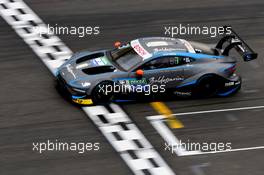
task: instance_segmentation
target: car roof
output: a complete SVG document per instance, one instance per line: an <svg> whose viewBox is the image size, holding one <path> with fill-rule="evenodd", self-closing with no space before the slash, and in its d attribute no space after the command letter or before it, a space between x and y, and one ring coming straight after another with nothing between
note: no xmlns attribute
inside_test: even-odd
<svg viewBox="0 0 264 175"><path fill-rule="evenodd" d="M159 52L155 54L155 56L154 54L152 58L155 58L163 56L180 56L189 57L197 59L205 58L206 59L215 59L224 58L224 56L220 55L221 56L214 55L210 55L201 53L197 53L181 52L166 52L168 53L163 52Z"/></svg>
<svg viewBox="0 0 264 175"><path fill-rule="evenodd" d="M149 58L161 52L165 53L172 52L180 52L195 53L195 51L194 49L189 42L183 39L170 38L166 37L144 37L146 38L141 38L134 40L133 39L130 43L131 45L137 53L145 59Z"/></svg>
<svg viewBox="0 0 264 175"><path fill-rule="evenodd" d="M131 41L130 44L137 53L142 57L143 57L143 60L150 60L157 57L164 56L173 56L171 55L180 56L186 56L194 58L223 58L224 56L211 55L199 53L196 53L194 49L191 44L187 41L183 39L172 38L166 37L144 37L146 38L142 38L136 39Z"/></svg>

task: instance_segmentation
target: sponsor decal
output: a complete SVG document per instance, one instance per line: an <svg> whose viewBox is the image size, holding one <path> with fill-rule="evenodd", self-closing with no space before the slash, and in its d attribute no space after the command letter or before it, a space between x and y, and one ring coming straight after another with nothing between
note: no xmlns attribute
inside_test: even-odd
<svg viewBox="0 0 264 175"><path fill-rule="evenodd" d="M72 101L78 104L87 105L93 104L92 100L90 99L72 99Z"/></svg>
<svg viewBox="0 0 264 175"><path fill-rule="evenodd" d="M231 86L238 85L242 82L239 81L237 82L231 82L225 83L225 87L230 87Z"/></svg>
<svg viewBox="0 0 264 175"><path fill-rule="evenodd" d="M144 59L150 58L152 55L147 51L143 48L138 40L133 40L132 42L131 40L131 45L132 47L138 55L139 55Z"/></svg>
<svg viewBox="0 0 264 175"><path fill-rule="evenodd" d="M143 56L147 54L145 50L138 44L133 47L138 53L138 54Z"/></svg>
<svg viewBox="0 0 264 175"><path fill-rule="evenodd" d="M180 96L191 96L191 92L186 92L174 91L174 94Z"/></svg>
<svg viewBox="0 0 264 175"><path fill-rule="evenodd" d="M162 46L168 46L169 45L168 42L162 41L151 41L153 42L148 42L145 44L149 47L153 47Z"/></svg>
<svg viewBox="0 0 264 175"><path fill-rule="evenodd" d="M181 81L185 79L181 77L167 78L165 76L161 76L157 78L153 77L152 76L149 80L149 84L156 84L154 83L166 84L173 81Z"/></svg>
<svg viewBox="0 0 264 175"><path fill-rule="evenodd" d="M97 64L98 65L104 65L104 62L100 59L102 58L96 58L95 61Z"/></svg>
<svg viewBox="0 0 264 175"><path fill-rule="evenodd" d="M128 87L135 85L144 85L148 84L146 79L145 78L139 79L134 78L136 79L121 80L118 81L120 85L128 85Z"/></svg>
<svg viewBox="0 0 264 175"><path fill-rule="evenodd" d="M80 84L84 87L87 87L91 85L91 83L87 82L83 82Z"/></svg>
<svg viewBox="0 0 264 175"><path fill-rule="evenodd" d="M140 79L134 79L128 80L128 81L130 85L141 84L147 84L147 80L144 78Z"/></svg>
<svg viewBox="0 0 264 175"><path fill-rule="evenodd" d="M172 51L186 51L184 52L188 51L186 49L178 48L169 48L164 47L160 48L156 48L152 50L155 52L164 51L169 51L167 52Z"/></svg>
<svg viewBox="0 0 264 175"><path fill-rule="evenodd" d="M108 59L104 56L103 57L99 57L91 60L91 61L94 66L98 66L99 65L100 66L105 65L109 65L110 64Z"/></svg>
<svg viewBox="0 0 264 175"><path fill-rule="evenodd" d="M236 83L232 82L227 82L229 83L225 83L226 88L227 87L232 86Z"/></svg>

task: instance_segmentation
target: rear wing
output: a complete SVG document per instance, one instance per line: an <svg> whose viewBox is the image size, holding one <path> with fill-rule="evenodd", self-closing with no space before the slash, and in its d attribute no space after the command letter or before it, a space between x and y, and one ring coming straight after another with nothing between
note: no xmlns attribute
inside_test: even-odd
<svg viewBox="0 0 264 175"><path fill-rule="evenodd" d="M243 57L244 61L250 61L257 58L258 54L252 50L238 34L229 26L224 26L225 30L225 35L224 37L220 39L215 48L223 55L226 56L228 56L231 49L234 48L235 48L238 53ZM224 43L225 44L225 46L227 42L227 47L226 45L225 48L223 48ZM227 29L229 30L227 35Z"/></svg>

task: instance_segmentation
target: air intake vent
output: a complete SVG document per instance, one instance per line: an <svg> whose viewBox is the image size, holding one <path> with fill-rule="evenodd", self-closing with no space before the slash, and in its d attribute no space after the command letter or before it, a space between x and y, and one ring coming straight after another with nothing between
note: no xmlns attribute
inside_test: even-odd
<svg viewBox="0 0 264 175"><path fill-rule="evenodd" d="M91 59L102 57L104 56L104 53L97 53L95 54L89 55L81 58L77 60L76 61L77 64L84 62Z"/></svg>
<svg viewBox="0 0 264 175"><path fill-rule="evenodd" d="M110 72L112 72L116 69L112 66L101 66L99 67L95 67L83 69L82 71L87 74L90 75L105 73Z"/></svg>

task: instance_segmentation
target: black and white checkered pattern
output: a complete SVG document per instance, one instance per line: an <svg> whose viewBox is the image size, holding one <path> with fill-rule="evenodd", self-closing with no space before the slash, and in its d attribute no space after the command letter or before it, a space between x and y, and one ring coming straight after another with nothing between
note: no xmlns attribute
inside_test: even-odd
<svg viewBox="0 0 264 175"><path fill-rule="evenodd" d="M111 106L98 106L83 108L84 110L97 126L112 145L115 149L121 156L131 169L136 175L144 175L148 174L155 175L172 175L174 174L160 156L154 149L138 128L129 118L120 107L114 104L109 105Z"/></svg>
<svg viewBox="0 0 264 175"><path fill-rule="evenodd" d="M48 30L46 25L23 1L19 0L0 0L0 11L1 15L7 22L16 32L32 49L41 59L47 66L54 75L56 70L60 66L68 59L72 56L72 52L57 36L52 34L48 34ZM42 35L39 34L41 30Z"/></svg>
<svg viewBox="0 0 264 175"><path fill-rule="evenodd" d="M155 150L136 126L123 111L120 107L112 103L110 106L104 106L84 107L83 109L98 127L117 152L118 152L133 172L137 175L145 175L149 174L154 175L172 175L174 174L160 156ZM0 14L16 32L32 49L41 59L54 75L58 67L71 57L72 52L58 37L53 34L48 34L48 30L46 24L21 0L0 0ZM41 30L42 35L38 32Z"/></svg>

